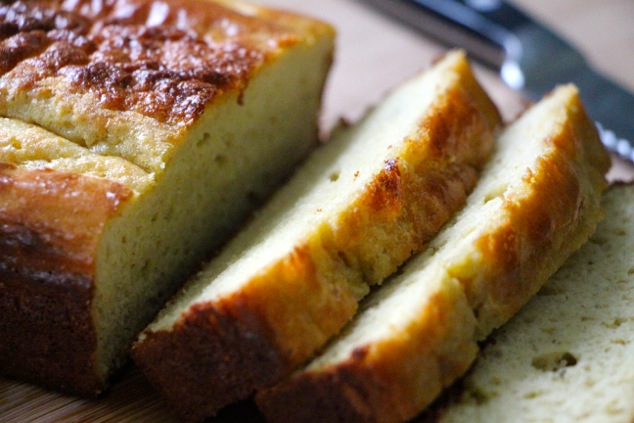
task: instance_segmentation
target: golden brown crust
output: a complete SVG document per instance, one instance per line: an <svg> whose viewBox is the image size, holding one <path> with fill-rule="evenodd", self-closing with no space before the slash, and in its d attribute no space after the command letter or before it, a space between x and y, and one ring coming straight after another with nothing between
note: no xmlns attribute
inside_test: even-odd
<svg viewBox="0 0 634 423"><path fill-rule="evenodd" d="M18 267L29 267L30 262L36 268L51 270L61 268L77 274L91 275L94 270L94 259L99 238L107 221L115 215L121 204L132 197L132 190L122 185L108 180L47 169L28 170L8 163L0 163L0 191L3 201L0 207L4 248L3 257L12 259L6 263L14 263Z"/></svg>
<svg viewBox="0 0 634 423"><path fill-rule="evenodd" d="M58 389L68 390L85 395L93 395L103 388L93 375L92 358L96 344L90 309L93 290L94 259L98 241L106 223L132 195L132 191L121 185L107 180L50 170L28 170L1 162L0 167L0 277L0 373L36 381Z"/></svg>
<svg viewBox="0 0 634 423"><path fill-rule="evenodd" d="M151 382L156 386L173 408L189 421L197 421L214 414L223 406L249 396L259 387L268 385L285 374L296 364L307 357L333 333L339 329L357 309L357 299L341 282L341 272L345 268L336 257L329 256L321 245L299 247L289 256L282 259L252 279L242 291L214 302L196 304L179 321L173 330L150 333L133 347L133 358ZM292 344L280 345L278 338L292 340ZM339 278L331 281L327 275Z"/></svg>
<svg viewBox="0 0 634 423"><path fill-rule="evenodd" d="M473 338L475 323L473 314L459 286L454 285L453 289L437 292L429 299L427 306L411 324L411 331L406 331L391 339L390 343L380 343L356 348L348 359L334 366L312 372L308 371L289 378L271 388L258 393L257 403L269 422L293 421L310 422L376 422L405 421L417 414L421 404L431 402L446 385L465 372L475 357L478 348Z"/></svg>
<svg viewBox="0 0 634 423"><path fill-rule="evenodd" d="M458 76L451 87L443 94L395 159L386 163L385 167L366 188L363 194L332 224L322 224L305 244L298 245L293 253L273 264L244 285L239 295L195 307L192 315L186 312L170 331L147 332L133 350L134 359L173 406L194 420L213 414L221 407L274 383L311 355L344 325L356 310L360 286L380 282L415 251L419 251L432 236L464 202L467 194L474 187L478 171L487 161L500 120L497 109L478 85L464 60L456 70ZM226 326L210 328L198 314L204 309L213 317L221 312ZM204 332L208 343L197 342L195 348L183 341ZM257 341L260 350L248 351L245 346ZM224 357L228 351L240 351L232 358ZM257 356L268 358L256 361Z"/></svg>
<svg viewBox="0 0 634 423"><path fill-rule="evenodd" d="M585 112L579 98L576 93L566 105L567 119L560 132L553 135L548 141L552 146L551 152L541 158L534 171L524 178L528 188L527 193L520 197L509 197L504 199L504 207L509 218L501 229L484 237L477 244L483 255L482 262L487 264L487 268L472 280L463 281L467 295L479 318L478 339L483 338L514 315L525 302L535 294L548 277L559 267L568 256L585 242L602 216L600 203L601 195L607 185L605 177L611 162L608 154L601 144L596 128Z"/></svg>
<svg viewBox="0 0 634 423"><path fill-rule="evenodd" d="M378 283L391 274L414 252L421 250L431 237L464 203L466 196L477 183L478 173L489 157L493 146L493 137L501 121L498 112L471 73L468 63L465 59L459 62L455 71L461 79L434 103L433 108L407 141L398 158L386 162L383 170L367 188L365 192L334 225L338 230L333 236L336 249L345 255L346 263L362 273L363 279L371 284Z"/></svg>
<svg viewBox="0 0 634 423"><path fill-rule="evenodd" d="M477 239L476 248L481 251L482 260L472 264L475 277L460 279L460 295L447 295L449 287L433 297L421 314L409 324L407 331L357 349L347 360L324 369L300 371L273 387L258 394L258 404L270 421L337 422L397 422L411 419L435 399L441 390L465 372L475 357L477 341L511 317L539 288L564 260L586 240L601 216L600 197L606 186L605 176L610 162L593 125L584 112L577 96L565 106L569 115L563 127L548 140L553 148L539 160L538 166L523 179L527 189L522 197L506 197L503 206L509 219ZM464 302L448 300L456 297L464 298Z"/></svg>
<svg viewBox="0 0 634 423"><path fill-rule="evenodd" d="M300 50L333 38L334 30L330 26L307 18L245 5L237 1L187 0L118 0L110 2L38 0L0 5L0 45L0 110L0 116L10 117L34 124L99 154L122 157L150 173L161 173L175 148L193 131L205 111L229 102L241 102L250 81L261 71L291 50Z"/></svg>
<svg viewBox="0 0 634 423"><path fill-rule="evenodd" d="M41 82L48 78L62 78L67 84L57 84L57 89L71 93L91 92L99 99L101 108L122 111L132 110L170 124L193 122L216 96L227 91L244 90L252 72L281 48L297 43L301 39L291 26L276 24L275 20L293 21L281 13L267 12L268 21L244 14L218 4L203 0L182 1L172 0L157 3L147 0L126 0L99 4L86 0L68 7L56 1L16 2L0 7L0 34L4 37L0 46L0 74L10 73L11 89L20 91L43 89Z"/></svg>

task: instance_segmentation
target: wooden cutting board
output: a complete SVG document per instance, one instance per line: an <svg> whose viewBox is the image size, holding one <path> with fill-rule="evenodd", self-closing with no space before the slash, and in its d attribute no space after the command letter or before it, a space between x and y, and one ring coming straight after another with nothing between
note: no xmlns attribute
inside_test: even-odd
<svg viewBox="0 0 634 423"><path fill-rule="evenodd" d="M425 67L444 50L441 46L381 15L364 5L362 0L253 0L259 3L301 12L329 21L337 27L339 32L336 60L326 93L322 123L325 130L331 128L341 117L354 121L370 106L378 101L389 89ZM134 367L130 366L121 373L108 393L96 400L86 400L62 395L22 383L0 379L0 422L38 422L116 422L121 423L142 422L165 423L178 421L165 406ZM595 66L634 91L634 6L630 0L515 0L524 8L548 23L570 40L577 44ZM478 68L478 74L507 119L512 118L524 105L519 95L509 90L489 71ZM261 418L252 404L248 402L231 407L210 422L262 422ZM610 179L630 179L634 174L634 168L627 163L616 160Z"/></svg>

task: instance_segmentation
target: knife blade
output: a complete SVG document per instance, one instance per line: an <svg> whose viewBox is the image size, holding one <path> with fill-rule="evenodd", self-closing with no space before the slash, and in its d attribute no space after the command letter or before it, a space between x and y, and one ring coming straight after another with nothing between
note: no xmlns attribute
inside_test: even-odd
<svg viewBox="0 0 634 423"><path fill-rule="evenodd" d="M571 82L577 85L588 113L595 121L604 145L620 156L634 162L634 95L594 70L585 59L571 44L515 6L501 0L363 0L382 11L399 19L430 36L448 45L462 47L472 56L484 64L499 70L501 79L511 88L523 92L529 99L536 100L552 90L556 85Z"/></svg>

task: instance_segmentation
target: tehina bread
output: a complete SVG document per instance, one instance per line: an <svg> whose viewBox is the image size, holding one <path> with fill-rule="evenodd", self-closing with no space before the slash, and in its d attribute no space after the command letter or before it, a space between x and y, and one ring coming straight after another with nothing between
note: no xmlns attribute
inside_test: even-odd
<svg viewBox="0 0 634 423"><path fill-rule="evenodd" d="M476 81L462 52L452 52L423 74L400 86L356 126L342 130L326 145L315 152L290 180L219 255L197 275L142 335L132 351L137 364L173 407L188 419L197 420L278 380L307 358L342 327L355 312L359 300L416 251L420 251L435 232L463 205L467 194L476 183L478 173L489 156L500 119L498 111Z"/></svg>
<svg viewBox="0 0 634 423"><path fill-rule="evenodd" d="M634 296L634 228L634 185L618 185L611 187L604 196L603 201L607 214L588 243L568 260L521 312L497 332L483 350L472 370L453 392L435 406L428 421L448 423L512 422L566 423L570 422L631 423L634 419L634 322L632 307Z"/></svg>
<svg viewBox="0 0 634 423"><path fill-rule="evenodd" d="M149 323L165 300L195 268L291 170L317 142L317 114L323 86L332 58L334 31L330 26L310 19L232 1L179 0L122 0L107 2L81 0L69 2L37 1L2 3L0 15L0 373L83 395L94 395L103 389L109 376L126 357L133 339Z"/></svg>
<svg viewBox="0 0 634 423"><path fill-rule="evenodd" d="M576 88L565 85L526 112L499 136L496 151L464 208L430 244L426 252L412 259L399 274L367 298L355 318L334 341L306 366L275 386L258 394L257 401L270 422L404 422L416 416L447 386L464 373L475 359L478 349L477 343L512 316L589 236L602 215L600 199L610 161L600 142L596 129L583 110Z"/></svg>

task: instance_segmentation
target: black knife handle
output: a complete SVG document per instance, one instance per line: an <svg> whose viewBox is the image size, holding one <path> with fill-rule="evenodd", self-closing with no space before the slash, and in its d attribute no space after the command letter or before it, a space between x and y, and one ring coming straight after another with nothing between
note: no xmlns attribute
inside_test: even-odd
<svg viewBox="0 0 634 423"><path fill-rule="evenodd" d="M477 59L493 67L499 68L505 60L515 60L522 54L520 42L514 34L519 28L531 23L531 19L520 10L506 2L499 0L366 0L379 8L403 20L420 30L446 44L464 47Z"/></svg>

